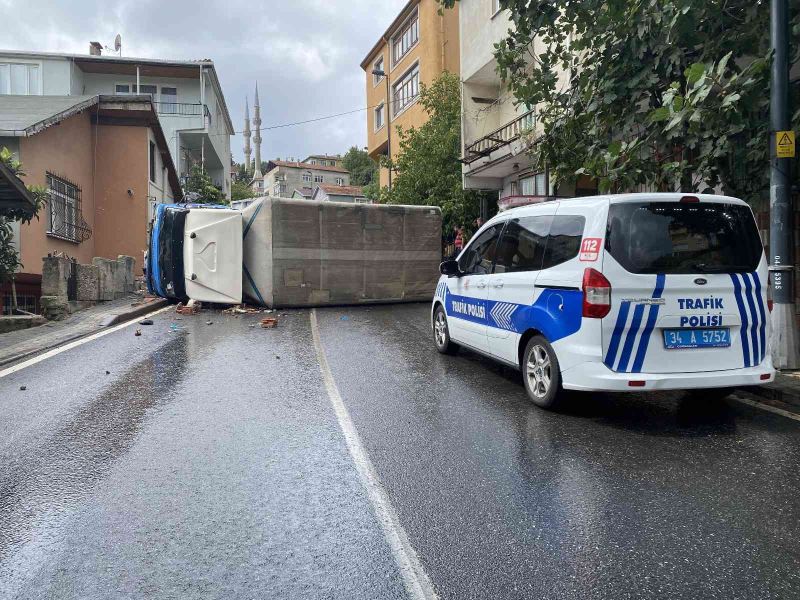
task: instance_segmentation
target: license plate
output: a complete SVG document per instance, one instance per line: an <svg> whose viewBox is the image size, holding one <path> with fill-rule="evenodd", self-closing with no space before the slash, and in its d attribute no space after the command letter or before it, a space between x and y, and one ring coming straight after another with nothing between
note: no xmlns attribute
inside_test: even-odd
<svg viewBox="0 0 800 600"><path fill-rule="evenodd" d="M731 345L730 336L730 332L728 328L720 328L716 329L667 329L663 331L665 345L666 349L684 349L714 347L728 347Z"/></svg>

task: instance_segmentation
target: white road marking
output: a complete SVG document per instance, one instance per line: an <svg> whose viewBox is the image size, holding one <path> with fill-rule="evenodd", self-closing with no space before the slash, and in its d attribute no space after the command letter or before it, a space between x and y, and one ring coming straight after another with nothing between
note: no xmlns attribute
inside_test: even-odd
<svg viewBox="0 0 800 600"><path fill-rule="evenodd" d="M0 372L0 378L7 376L59 354L119 330L137 323L141 320L154 316L171 308L171 306L167 306L150 313L104 330L53 349L1 371Z"/></svg>
<svg viewBox="0 0 800 600"><path fill-rule="evenodd" d="M762 403L738 396L734 395L730 396L730 398L736 401L758 409L764 410L770 412L798 421L800 421L800 415L785 410L768 404Z"/></svg>
<svg viewBox="0 0 800 600"><path fill-rule="evenodd" d="M348 449L383 530L401 574L406 589L410 597L416 600L436 600L438 596L414 549L411 545L387 494L368 456L337 387L322 347L316 314L316 310L312 309L310 316L314 346L327 392L346 442Z"/></svg>

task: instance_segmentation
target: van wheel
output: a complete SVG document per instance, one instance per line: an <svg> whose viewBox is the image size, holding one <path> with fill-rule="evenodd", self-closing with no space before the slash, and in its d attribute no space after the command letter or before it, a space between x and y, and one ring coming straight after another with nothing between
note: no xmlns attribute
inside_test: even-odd
<svg viewBox="0 0 800 600"><path fill-rule="evenodd" d="M440 304L434 312L433 325L433 331L434 341L437 349L440 353L451 355L458 353L458 345L451 340L445 311Z"/></svg>
<svg viewBox="0 0 800 600"><path fill-rule="evenodd" d="M543 408L554 408L558 403L562 395L559 363L552 347L548 341L542 336L535 336L528 341L523 358L522 370L525 387L529 397L534 404Z"/></svg>

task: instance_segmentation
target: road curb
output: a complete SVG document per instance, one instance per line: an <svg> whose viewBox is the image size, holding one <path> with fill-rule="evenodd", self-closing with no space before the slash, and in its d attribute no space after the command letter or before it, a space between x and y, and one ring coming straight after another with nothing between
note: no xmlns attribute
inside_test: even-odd
<svg viewBox="0 0 800 600"><path fill-rule="evenodd" d="M777 401L790 406L795 410L800 410L800 397L795 393L768 386L750 386L746 387L737 388L737 392L742 392L760 399L764 399L768 400Z"/></svg>
<svg viewBox="0 0 800 600"><path fill-rule="evenodd" d="M100 326L103 327L111 327L134 319L169 305L169 301L165 299L160 299L137 307L126 312L114 315L110 315L102 320Z"/></svg>

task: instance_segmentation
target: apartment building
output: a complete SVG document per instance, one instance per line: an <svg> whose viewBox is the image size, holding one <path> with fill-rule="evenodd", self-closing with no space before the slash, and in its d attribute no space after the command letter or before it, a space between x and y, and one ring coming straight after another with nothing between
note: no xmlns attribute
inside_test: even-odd
<svg viewBox="0 0 800 600"><path fill-rule="evenodd" d="M459 14L462 2L457 2L455 8L445 10L440 14L438 0L410 0L361 62L366 78L367 118L367 149L370 157L379 162L381 156L396 157L400 147L397 127L418 127L425 123L427 115L417 101L421 84L430 84L444 71L457 73L459 69ZM390 177L387 169L380 168L380 186L388 186Z"/></svg>
<svg viewBox="0 0 800 600"><path fill-rule="evenodd" d="M193 165L202 164L216 185L230 198L231 170L230 138L234 131L213 60L180 61L102 56L100 44L91 43L89 55L10 51L0 50L0 94L45 96L150 95L180 179L186 177Z"/></svg>
<svg viewBox="0 0 800 600"><path fill-rule="evenodd" d="M134 257L137 269L142 269L149 218L156 203L177 201L182 198L179 180L154 104L149 95L38 96L2 95L0 99L0 147L7 147L23 165L25 184L45 186L50 194L37 219L25 225L15 224L13 236L23 267L16 278L19 285L28 286L34 305L39 295L35 290L41 281L42 258L51 253L60 253L83 263L91 263L93 257L115 258L122 254Z"/></svg>
<svg viewBox="0 0 800 600"><path fill-rule="evenodd" d="M301 162L315 165L337 167L343 168L343 159L341 155L310 155Z"/></svg>
<svg viewBox="0 0 800 600"><path fill-rule="evenodd" d="M253 180L253 189L259 195L269 195L286 198L296 197L295 192L304 197L308 197L308 190L314 190L322 184L328 184L340 186L350 186L350 173L342 167L325 165L308 162L296 162L277 160L267 162L266 174L262 178Z"/></svg>
<svg viewBox="0 0 800 600"><path fill-rule="evenodd" d="M537 124L535 107L516 106L513 96L501 80L497 72L497 64L493 54L495 44L504 39L513 25L506 10L500 10L498 0L461 0L459 4L460 52L460 72L462 83L462 141L463 181L465 189L498 191L500 208L530 201L531 197L540 197L556 195L587 195L596 191L596 185L587 178L581 178L574 186L561 186L556 190L552 185L546 165L536 165L527 152L531 144L541 130Z"/></svg>

